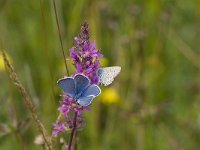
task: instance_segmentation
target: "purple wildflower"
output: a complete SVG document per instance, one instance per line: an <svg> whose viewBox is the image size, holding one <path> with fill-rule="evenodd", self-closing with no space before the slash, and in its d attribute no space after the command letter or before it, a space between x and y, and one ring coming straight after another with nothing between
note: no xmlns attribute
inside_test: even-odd
<svg viewBox="0 0 200 150"><path fill-rule="evenodd" d="M67 116L65 116L65 121L67 126L71 129L73 128L73 117L69 115Z"/></svg>
<svg viewBox="0 0 200 150"><path fill-rule="evenodd" d="M64 99L58 102L62 105L58 108L59 112L60 110L64 116L67 116L71 108L73 101L73 99L69 96L67 94L63 94L62 96L63 98Z"/></svg>
<svg viewBox="0 0 200 150"><path fill-rule="evenodd" d="M56 123L53 123L54 128L53 129L52 136L55 136L64 129L65 125L64 123L60 122Z"/></svg>
<svg viewBox="0 0 200 150"><path fill-rule="evenodd" d="M73 108L76 113L77 111L78 116L80 116L82 111L85 110L89 110L89 106L83 106L77 105Z"/></svg>
<svg viewBox="0 0 200 150"><path fill-rule="evenodd" d="M73 121L73 117L71 116L66 116L65 120L66 124L68 127L69 128L71 129L74 128ZM81 116L77 116L76 123L76 128L77 128L81 127L84 122L83 118Z"/></svg>
<svg viewBox="0 0 200 150"><path fill-rule="evenodd" d="M72 57L74 68L75 66L75 72L72 74L75 75L78 73L81 73L88 77L91 81L91 84L98 84L98 79L97 72L99 65L99 58L104 56L100 53L100 51L95 48L96 43L95 42L95 41L90 43L89 41L88 24L84 22L81 26L81 30L78 36L74 38L74 43L73 47L69 50L70 54L71 59ZM75 102L72 97L71 97L65 93L61 95L62 99L60 102L59 100L60 106L57 111L61 111L62 117L57 119L56 123L53 123L53 127L54 125L52 136L55 136L65 128L63 127L67 127L71 129L80 127L83 125L84 121L81 115L83 110L90 110L89 106L82 106ZM74 122L74 113L71 112L76 112L77 115L75 125ZM67 144L65 150L67 150L72 149Z"/></svg>
<svg viewBox="0 0 200 150"><path fill-rule="evenodd" d="M94 42L90 43L89 40L88 28L88 24L87 23L83 23L81 27L81 31L79 34L79 36L74 38L75 43L73 47L70 50L70 55L72 58L76 69L76 73L82 73L89 77L91 79L91 83L97 84L98 82L98 78L96 73L99 65L99 61L98 59L103 56L95 47L96 43Z"/></svg>
<svg viewBox="0 0 200 150"><path fill-rule="evenodd" d="M64 93L62 96L61 94L62 100L58 102L62 105L58 108L58 111L62 112L62 114L64 118L65 126L67 126L69 128L73 128L73 116L71 116L70 111L74 110L75 113L76 111L78 116L77 119L77 124L76 122L77 127L80 127L83 122L83 119L81 117L82 111L85 110L89 110L89 106L82 106L74 102L74 100L68 95ZM60 122L60 120L57 121ZM57 131L56 135L58 133ZM54 125L56 125L55 123Z"/></svg>

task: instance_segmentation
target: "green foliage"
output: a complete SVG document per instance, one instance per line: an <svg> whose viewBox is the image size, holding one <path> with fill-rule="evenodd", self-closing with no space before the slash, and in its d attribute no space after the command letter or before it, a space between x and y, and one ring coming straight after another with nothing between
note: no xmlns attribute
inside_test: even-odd
<svg viewBox="0 0 200 150"><path fill-rule="evenodd" d="M61 28L63 41L66 55L69 57L68 49L73 45L73 38L79 31L80 24L87 19L90 26L91 40L95 39L97 43L97 48L101 50L108 62L108 66L114 65L118 65L122 67L122 71L110 88L116 89L120 99L119 103L109 105L102 102L100 98L95 99L91 107L91 111L84 113L86 125L79 133L78 149L97 150L119 150L123 149L128 150L134 149L139 150L161 150L182 149L197 150L200 146L200 104L199 100L200 96L200 80L199 76L200 64L200 46L199 42L200 34L200 17L199 1L195 0L186 1L160 0L161 1L151 0L146 1L138 0L103 0L99 1L95 0L83 0L65 1L57 0L58 15ZM43 0L39 1L15 0L2 0L0 3L0 45L8 54L20 78L25 85L29 93L33 99L40 117L50 134L52 126L51 123L54 122L58 114L57 109L60 91L56 84L56 80L66 74L57 31L52 1ZM0 111L0 121L10 129L7 134L0 124L0 149L6 150L15 149L23 149L36 150L41 148L34 143L35 138L38 134L37 130L33 122L27 123L26 127L22 130L16 131L13 127L13 117L9 112L10 105L12 102L18 122L25 120L31 117L23 103L22 98L7 76L5 70L0 68L0 102L1 106ZM73 67L68 60L71 74L73 71ZM65 135L66 140L69 136Z"/></svg>

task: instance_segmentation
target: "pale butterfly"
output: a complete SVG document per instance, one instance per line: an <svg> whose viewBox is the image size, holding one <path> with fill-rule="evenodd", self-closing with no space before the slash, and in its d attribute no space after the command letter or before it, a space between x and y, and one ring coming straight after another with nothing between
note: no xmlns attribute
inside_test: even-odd
<svg viewBox="0 0 200 150"><path fill-rule="evenodd" d="M57 83L60 88L66 93L72 97L73 97L74 100L82 106L88 106L94 98L100 94L101 93L101 89L97 85L93 84L91 84L89 78L81 74L78 74L73 77L66 77L58 80Z"/></svg>
<svg viewBox="0 0 200 150"><path fill-rule="evenodd" d="M114 66L110 67L103 67L98 69L97 72L98 77L99 81L99 83L104 84L102 85L107 86L113 82L115 77L120 73L121 69L121 67L119 66Z"/></svg>

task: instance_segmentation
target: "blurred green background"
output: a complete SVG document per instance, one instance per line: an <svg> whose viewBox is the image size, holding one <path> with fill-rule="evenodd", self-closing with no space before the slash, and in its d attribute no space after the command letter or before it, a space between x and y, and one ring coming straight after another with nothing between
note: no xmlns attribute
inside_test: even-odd
<svg viewBox="0 0 200 150"><path fill-rule="evenodd" d="M122 71L113 84L106 88L102 87L102 94L93 101L90 111L84 113L86 124L78 134L78 149L97 150L192 150L198 150L200 146L200 43L200 4L198 0L190 0L186 1L180 0L86 0L56 0L59 20L66 55L69 56L68 50L73 44L73 39L78 33L82 22L86 20L90 26L91 41L96 40L97 48L101 50L104 55L102 66L118 65L122 67ZM60 91L56 84L57 79L66 75L58 35L52 1L42 0L0 0L0 34L1 46L7 53L21 80L33 99L40 117L50 133L54 122L58 114L57 110ZM38 150L42 148L34 143L35 137L39 134L34 122L30 120L31 116L24 104L21 96L9 78L3 66L3 61L1 56L0 59L0 150L7 150ZM74 71L70 61L67 61L71 74ZM69 133L63 133L64 139L68 139Z"/></svg>

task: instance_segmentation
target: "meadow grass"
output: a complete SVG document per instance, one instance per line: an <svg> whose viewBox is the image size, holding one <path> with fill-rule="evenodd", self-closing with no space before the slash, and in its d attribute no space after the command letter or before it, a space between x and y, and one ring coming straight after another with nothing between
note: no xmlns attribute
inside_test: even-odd
<svg viewBox="0 0 200 150"><path fill-rule="evenodd" d="M129 150L133 149L140 150L190 149L195 150L199 149L200 131L200 108L199 98L200 82L199 75L200 63L199 59L200 53L199 36L200 38L199 21L200 12L198 0L184 1L163 0L159 1L153 0L146 1L140 0L110 0L106 1L88 0L62 1L57 0L57 11L63 45L66 57L70 57L68 50L73 44L73 37L78 33L80 25L83 21L87 20L90 26L91 40L96 40L97 46L106 58L101 62L107 62L106 66L118 65L122 67L122 71L113 84L104 90L112 92L111 94L102 93L103 97L96 98L92 104L91 111L84 113L86 124L78 133L77 144L77 149L98 150L113 150L120 149ZM53 1L43 0L39 1L11 0L1 0L0 5L0 32L1 48L5 49L24 87L28 92L47 131L51 135L52 123L58 115L57 109L60 91L56 84L56 80L67 74L60 49L60 44L54 12ZM33 120L25 125L22 129L16 131L9 109L13 105L18 123L22 122L31 117L22 100L23 98L10 80L1 64L2 57L0 57L0 102L1 106L0 117L0 149L4 150L17 149L23 149L36 150L42 148L35 144L34 140L39 134ZM68 60L69 73L74 71L70 60ZM63 136L67 141L70 135L66 133Z"/></svg>

